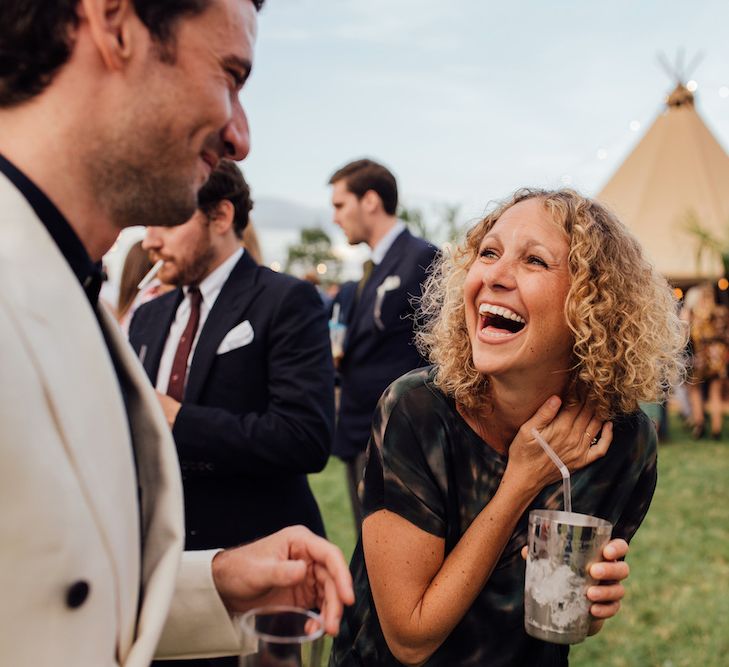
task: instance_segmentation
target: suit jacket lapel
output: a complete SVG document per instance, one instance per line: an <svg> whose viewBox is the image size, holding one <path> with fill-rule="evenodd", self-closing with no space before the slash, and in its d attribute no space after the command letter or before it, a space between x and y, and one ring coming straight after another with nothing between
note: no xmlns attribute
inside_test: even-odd
<svg viewBox="0 0 729 667"><path fill-rule="evenodd" d="M117 360L120 382L127 398L128 418L136 461L137 482L141 491L141 529L144 535L141 579L143 596L140 607L140 617L146 621L138 626L132 622L126 624L127 633L119 644L123 664L135 638L141 646L150 644L144 636L155 637L161 632L171 598L184 539L184 526L182 508L182 490L175 447L167 424L152 387L126 339L111 315L102 308L99 314L110 347ZM135 620L137 608L126 608L124 618ZM138 588L140 579L138 574L136 581L129 584Z"/></svg>
<svg viewBox="0 0 729 667"><path fill-rule="evenodd" d="M141 348L137 351L149 379L153 385L157 385L157 377L162 354L168 334L178 308L184 296L183 290L179 288L172 292L158 297L159 311L149 323L148 329L144 332L142 344L146 349Z"/></svg>
<svg viewBox="0 0 729 667"><path fill-rule="evenodd" d="M403 249L410 235L407 229L397 236L380 264L376 265L370 278L363 289L360 299L354 307L351 317L350 328L347 333L347 338L344 348L360 329L367 329L367 324L372 321L374 305L377 288L386 277L396 272L397 267Z"/></svg>
<svg viewBox="0 0 729 667"><path fill-rule="evenodd" d="M206 379L213 363L219 346L228 331L241 321L242 315L262 288L257 282L258 267L248 254L244 253L233 269L221 290L206 320L198 340L192 361L185 391L184 401L194 403L198 401Z"/></svg>

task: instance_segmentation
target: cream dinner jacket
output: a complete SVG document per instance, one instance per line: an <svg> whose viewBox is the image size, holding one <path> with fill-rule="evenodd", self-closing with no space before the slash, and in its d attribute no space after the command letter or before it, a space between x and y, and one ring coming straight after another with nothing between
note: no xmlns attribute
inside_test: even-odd
<svg viewBox="0 0 729 667"><path fill-rule="evenodd" d="M16 667L55 665L71 667L143 667L156 657L191 657L235 652L239 646L236 631L213 585L209 564L215 551L185 553L180 566L184 535L181 483L175 449L169 430L148 379L110 314L101 312L104 328L120 362L120 374L128 392L128 419L114 368L95 316L83 290L41 222L19 191L0 173L0 664ZM70 586L85 581L90 589L84 603L74 609L66 602ZM139 506L131 437L139 464L144 552L141 558Z"/></svg>

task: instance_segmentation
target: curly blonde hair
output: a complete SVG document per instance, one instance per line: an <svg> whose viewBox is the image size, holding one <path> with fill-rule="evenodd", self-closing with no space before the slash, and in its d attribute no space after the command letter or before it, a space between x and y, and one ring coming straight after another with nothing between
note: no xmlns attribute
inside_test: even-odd
<svg viewBox="0 0 729 667"><path fill-rule="evenodd" d="M569 245L568 262L570 285L564 308L565 318L574 338L573 357L568 398L586 397L594 403L598 414L605 419L636 410L640 401L663 400L672 386L682 378L684 371L685 328L678 316L676 299L666 281L645 258L639 244L617 217L599 203L568 189L553 191L520 188L512 197L498 205L468 232L464 244L440 257L424 287L419 306L420 326L415 338L419 351L436 366L435 384L469 410L482 406L489 389L488 379L475 368L465 318L463 286L468 270L477 258L481 241L505 211L516 204L534 198L541 200L552 220L567 234Z"/></svg>

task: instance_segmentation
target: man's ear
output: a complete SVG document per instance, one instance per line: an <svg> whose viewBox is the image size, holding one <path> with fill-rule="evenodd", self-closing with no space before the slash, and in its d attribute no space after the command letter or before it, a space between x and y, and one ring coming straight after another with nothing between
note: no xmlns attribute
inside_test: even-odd
<svg viewBox="0 0 729 667"><path fill-rule="evenodd" d="M222 235L227 233L233 227L234 209L233 204L228 200L222 200L217 206L210 218L210 223L215 232Z"/></svg>
<svg viewBox="0 0 729 667"><path fill-rule="evenodd" d="M106 67L113 71L121 70L124 66L126 60L130 57L132 48L132 23L134 19L138 20L134 11L131 0L81 0L79 7L79 18L87 23L92 38Z"/></svg>
<svg viewBox="0 0 729 667"><path fill-rule="evenodd" d="M360 201L360 204L366 213L375 213L378 209L382 207L382 202L380 196L373 190L369 190L364 193Z"/></svg>

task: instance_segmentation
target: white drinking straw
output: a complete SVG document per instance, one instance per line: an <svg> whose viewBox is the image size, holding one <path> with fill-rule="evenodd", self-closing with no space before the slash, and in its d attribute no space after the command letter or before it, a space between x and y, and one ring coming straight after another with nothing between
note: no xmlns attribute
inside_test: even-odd
<svg viewBox="0 0 729 667"><path fill-rule="evenodd" d="M571 499L571 494L570 475L569 470L547 442L539 433L536 428L532 428L531 433L535 438L542 448L552 461L558 468L561 474L563 481L564 511L568 512L572 512Z"/></svg>
<svg viewBox="0 0 729 667"><path fill-rule="evenodd" d="M155 277L158 272L161 268L165 260L159 259L148 272L140 281L137 286L138 290L144 289Z"/></svg>

